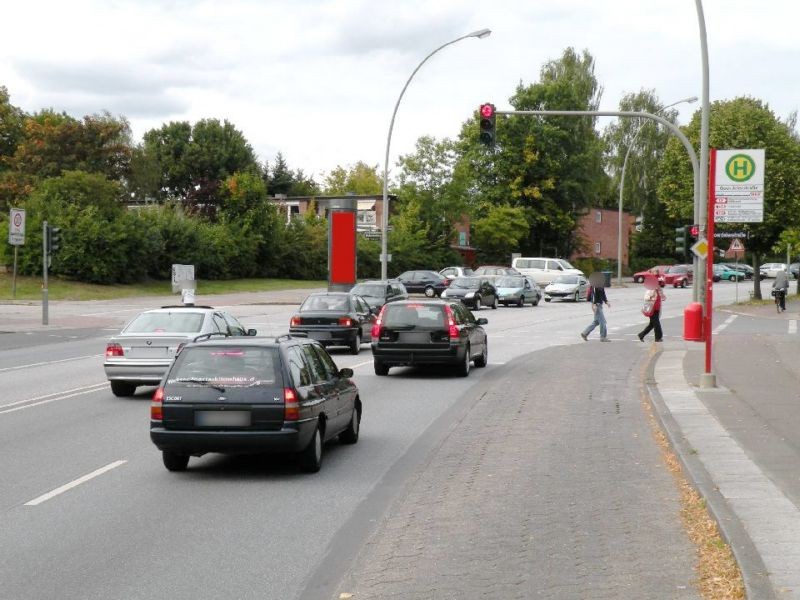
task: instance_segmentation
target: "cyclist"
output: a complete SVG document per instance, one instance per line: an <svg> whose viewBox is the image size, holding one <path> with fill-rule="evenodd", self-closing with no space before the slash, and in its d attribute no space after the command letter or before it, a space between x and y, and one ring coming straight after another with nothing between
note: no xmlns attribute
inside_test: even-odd
<svg viewBox="0 0 800 600"><path fill-rule="evenodd" d="M774 295L776 296L776 301L780 312L786 311L785 302L789 286L788 272L784 269L777 272L775 280L772 286Z"/></svg>

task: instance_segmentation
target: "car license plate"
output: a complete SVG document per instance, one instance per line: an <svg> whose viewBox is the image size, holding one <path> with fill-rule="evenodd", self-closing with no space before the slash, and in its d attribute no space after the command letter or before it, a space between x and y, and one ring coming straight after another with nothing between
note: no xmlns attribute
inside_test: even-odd
<svg viewBox="0 0 800 600"><path fill-rule="evenodd" d="M144 347L146 346L138 347L135 346L130 348L129 356L133 358L163 358L167 357L167 347Z"/></svg>
<svg viewBox="0 0 800 600"><path fill-rule="evenodd" d="M331 333L326 331L309 331L309 338L317 340L327 340L331 339Z"/></svg>
<svg viewBox="0 0 800 600"><path fill-rule="evenodd" d="M429 332L401 332L399 335L399 341L409 343L427 343L431 341L431 337Z"/></svg>
<svg viewBox="0 0 800 600"><path fill-rule="evenodd" d="M249 426L251 422L251 415L249 411L195 411L195 426L223 426L236 427Z"/></svg>

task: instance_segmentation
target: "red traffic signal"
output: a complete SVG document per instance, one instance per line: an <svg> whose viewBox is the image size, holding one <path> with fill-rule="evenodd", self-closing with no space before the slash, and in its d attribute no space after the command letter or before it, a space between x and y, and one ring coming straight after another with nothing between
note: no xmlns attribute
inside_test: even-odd
<svg viewBox="0 0 800 600"><path fill-rule="evenodd" d="M495 105L488 103L481 105L479 110L480 122L480 131L479 138L481 143L487 146L494 146L496 134L495 128L496 114Z"/></svg>
<svg viewBox="0 0 800 600"><path fill-rule="evenodd" d="M690 228L690 235L696 238L698 236L699 232L699 227L696 225L692 225Z"/></svg>
<svg viewBox="0 0 800 600"><path fill-rule="evenodd" d="M480 113L482 118L490 118L494 116L495 110L494 105L490 104L484 104L480 106Z"/></svg>

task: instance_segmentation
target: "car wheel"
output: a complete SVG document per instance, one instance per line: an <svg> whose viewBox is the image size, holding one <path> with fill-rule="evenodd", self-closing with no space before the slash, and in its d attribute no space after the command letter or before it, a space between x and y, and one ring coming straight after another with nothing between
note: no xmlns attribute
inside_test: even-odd
<svg viewBox="0 0 800 600"><path fill-rule="evenodd" d="M135 393L136 385L127 382L119 381L111 381L110 384L112 392L115 396L120 397L132 396Z"/></svg>
<svg viewBox="0 0 800 600"><path fill-rule="evenodd" d="M322 463L323 449L321 432L318 424L315 428L311 439L308 445L300 454L300 467L306 472L311 473L315 473L319 471Z"/></svg>
<svg viewBox="0 0 800 600"><path fill-rule="evenodd" d="M580 295L579 292L576 291L573 297L573 301L577 303L580 299Z"/></svg>
<svg viewBox="0 0 800 600"><path fill-rule="evenodd" d="M471 359L470 354L471 350L469 345L466 345L464 360L458 365L457 370L457 374L462 377L468 377L470 370Z"/></svg>
<svg viewBox="0 0 800 600"><path fill-rule="evenodd" d="M478 358L474 359L474 363L475 367L482 368L487 366L488 360L488 340L485 340L483 350L481 354Z"/></svg>
<svg viewBox="0 0 800 600"><path fill-rule="evenodd" d="M358 355L360 352L362 341L362 334L360 330L356 333L356 337L353 341L350 346L350 354Z"/></svg>
<svg viewBox="0 0 800 600"><path fill-rule="evenodd" d="M633 280L634 283L643 283L644 279L643 277L634 277Z"/></svg>
<svg viewBox="0 0 800 600"><path fill-rule="evenodd" d="M491 307L494 311L495 310L498 308L498 301L496 296L494 296L493 303L492 301Z"/></svg>
<svg viewBox="0 0 800 600"><path fill-rule="evenodd" d="M389 367L385 364L381 362L374 361L374 373L379 376L387 376L389 372Z"/></svg>
<svg viewBox="0 0 800 600"><path fill-rule="evenodd" d="M737 278L735 276L731 275L729 278L729 281L735 281Z"/></svg>
<svg viewBox="0 0 800 600"><path fill-rule="evenodd" d="M189 460L189 456L180 454L170 451L162 451L162 457L163 463L167 470L174 472L183 471L187 468Z"/></svg>
<svg viewBox="0 0 800 600"><path fill-rule="evenodd" d="M434 288L430 286L427 286L424 290L424 295L429 298L433 298L436 294Z"/></svg>
<svg viewBox="0 0 800 600"><path fill-rule="evenodd" d="M539 302L540 301L538 297L532 302L532 306L538 306Z"/></svg>
<svg viewBox="0 0 800 600"><path fill-rule="evenodd" d="M545 298L545 302L550 302L551 300L551 298L547 297Z"/></svg>
<svg viewBox="0 0 800 600"><path fill-rule="evenodd" d="M681 283L681 287L684 288L688 287L687 286L687 280L685 279L683 279Z"/></svg>
<svg viewBox="0 0 800 600"><path fill-rule="evenodd" d="M480 309L482 304L482 300L481 296L475 296L474 301L474 310L478 310Z"/></svg>
<svg viewBox="0 0 800 600"><path fill-rule="evenodd" d="M360 428L360 417L361 419L360 411L354 406L350 422L347 428L339 434L339 440L345 444L355 444L358 440Z"/></svg>
<svg viewBox="0 0 800 600"><path fill-rule="evenodd" d="M518 299L517 306L520 307L524 307L525 301L525 300L524 296L520 296L519 301Z"/></svg>

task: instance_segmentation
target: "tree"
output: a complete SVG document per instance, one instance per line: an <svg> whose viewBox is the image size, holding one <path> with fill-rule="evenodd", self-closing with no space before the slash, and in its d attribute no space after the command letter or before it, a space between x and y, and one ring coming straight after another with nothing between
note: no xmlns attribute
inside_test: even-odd
<svg viewBox="0 0 800 600"><path fill-rule="evenodd" d="M270 166L269 162L265 162L264 169L264 180L267 186L267 190L269 194L273 195L283 194L289 196L314 196L320 193L319 187L312 177L305 175L302 169L298 169L294 171L290 169L283 155L279 152L276 156L274 163Z"/></svg>
<svg viewBox="0 0 800 600"><path fill-rule="evenodd" d="M488 211L486 216L473 223L473 243L477 245L480 262L503 264L510 263L512 252L518 249L520 241L528 234L528 225L523 207L493 206Z"/></svg>
<svg viewBox="0 0 800 600"><path fill-rule="evenodd" d="M749 232L748 250L752 253L753 267L757 270L762 257L778 242L781 232L795 223L800 205L800 143L789 125L777 118L764 102L750 97L741 97L731 100L713 102L711 107L709 145L720 149L766 148L764 207L764 219L762 223L746 223L731 225L737 230ZM677 139L671 139L664 156L661 180L658 189L658 198L666 205L669 216L690 223L693 218L693 172L684 148ZM683 130L695 148L699 147L700 110ZM760 300L761 294L758 279L754 277L754 297ZM721 231L731 226L717 225Z"/></svg>
<svg viewBox="0 0 800 600"><path fill-rule="evenodd" d="M325 176L323 183L323 194L328 195L342 195L350 193L358 195L374 195L381 194L383 185L382 178L378 173L378 165L370 166L360 160L354 165L347 167L338 166Z"/></svg>
<svg viewBox="0 0 800 600"><path fill-rule="evenodd" d="M24 130L24 123L25 115L23 111L10 103L10 97L6 87L0 85L0 173L9 168L7 162L14 154L18 145L23 138Z"/></svg>

